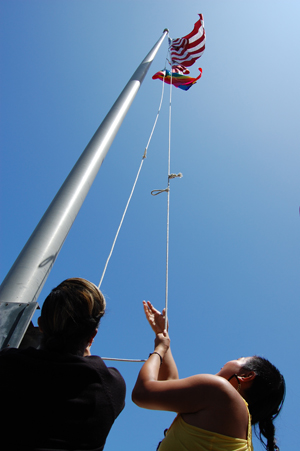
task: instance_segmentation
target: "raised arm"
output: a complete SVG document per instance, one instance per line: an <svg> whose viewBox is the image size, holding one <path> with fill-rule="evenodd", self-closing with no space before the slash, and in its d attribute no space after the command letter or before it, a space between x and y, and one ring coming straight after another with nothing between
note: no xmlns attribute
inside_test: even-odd
<svg viewBox="0 0 300 451"><path fill-rule="evenodd" d="M220 377L211 375L197 375L182 379L160 381L158 378L161 363L160 356L164 360L169 348L170 340L167 331L156 335L154 352L142 366L132 393L132 399L138 406L149 409L172 411L179 413L195 413L201 409L206 408L210 402L218 400L218 406L222 405L222 397L220 396L223 391L226 384L230 385L226 380Z"/></svg>
<svg viewBox="0 0 300 451"><path fill-rule="evenodd" d="M179 379L176 365L170 350L170 341L168 333L164 328L165 322L164 311L161 313L149 302L144 301L143 304L146 317L151 327L156 334L154 350L142 367L139 374L134 388L132 394L132 400L140 407L157 410L167 410L181 413L198 411L202 403L203 394L207 393L207 389L203 389L200 382L204 375L193 376L185 379ZM210 376L208 378L210 382Z"/></svg>
<svg viewBox="0 0 300 451"><path fill-rule="evenodd" d="M149 302L143 301L143 305L146 317L152 329L156 335L164 332L165 324L165 311L160 312ZM162 363L159 369L158 380L173 380L179 378L177 367L172 354L170 347L168 349L165 353Z"/></svg>

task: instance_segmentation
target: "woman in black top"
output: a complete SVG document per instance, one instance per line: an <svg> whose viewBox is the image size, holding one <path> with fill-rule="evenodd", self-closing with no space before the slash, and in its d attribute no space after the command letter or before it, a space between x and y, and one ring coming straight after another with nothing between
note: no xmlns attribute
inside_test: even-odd
<svg viewBox="0 0 300 451"><path fill-rule="evenodd" d="M26 451L81 450L99 451L103 450L106 438L113 423L124 407L125 393L125 381L116 369L107 367L100 357L91 355L90 347L97 332L100 320L105 311L105 300L99 289L87 280L74 278L64 281L49 294L44 303L38 323L43 335L41 349L28 348L24 350L16 349L5 349L0 354L0 394L2 415L1 426L1 439L3 447L6 451L22 450Z"/></svg>

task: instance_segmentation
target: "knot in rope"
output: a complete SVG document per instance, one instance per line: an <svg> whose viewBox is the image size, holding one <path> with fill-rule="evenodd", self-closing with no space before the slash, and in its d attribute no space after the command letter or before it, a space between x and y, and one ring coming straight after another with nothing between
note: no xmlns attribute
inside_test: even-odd
<svg viewBox="0 0 300 451"><path fill-rule="evenodd" d="M182 173L175 174L173 173L171 174L169 174L168 178L170 179L177 178L181 178L183 177Z"/></svg>

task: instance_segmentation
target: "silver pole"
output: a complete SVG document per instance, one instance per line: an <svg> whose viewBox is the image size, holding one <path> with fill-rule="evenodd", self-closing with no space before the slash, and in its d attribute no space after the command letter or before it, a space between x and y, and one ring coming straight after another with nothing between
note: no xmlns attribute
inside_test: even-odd
<svg viewBox="0 0 300 451"><path fill-rule="evenodd" d="M0 288L0 302L7 302L26 303L35 302L49 274L61 248L91 186L110 147L135 97L146 74L168 31L166 28L162 36L144 59L131 78L83 152L50 205L5 278Z"/></svg>

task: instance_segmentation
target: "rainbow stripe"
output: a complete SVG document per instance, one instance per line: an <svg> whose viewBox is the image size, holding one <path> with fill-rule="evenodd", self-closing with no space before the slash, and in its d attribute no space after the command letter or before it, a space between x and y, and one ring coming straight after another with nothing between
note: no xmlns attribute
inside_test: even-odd
<svg viewBox="0 0 300 451"><path fill-rule="evenodd" d="M197 78L193 78L185 75L173 72L172 75L169 70L165 70L157 72L155 75L153 75L152 79L159 79L165 82L165 83L174 85L176 87L186 91L201 78L202 74L202 70L203 69L199 68L200 74Z"/></svg>

